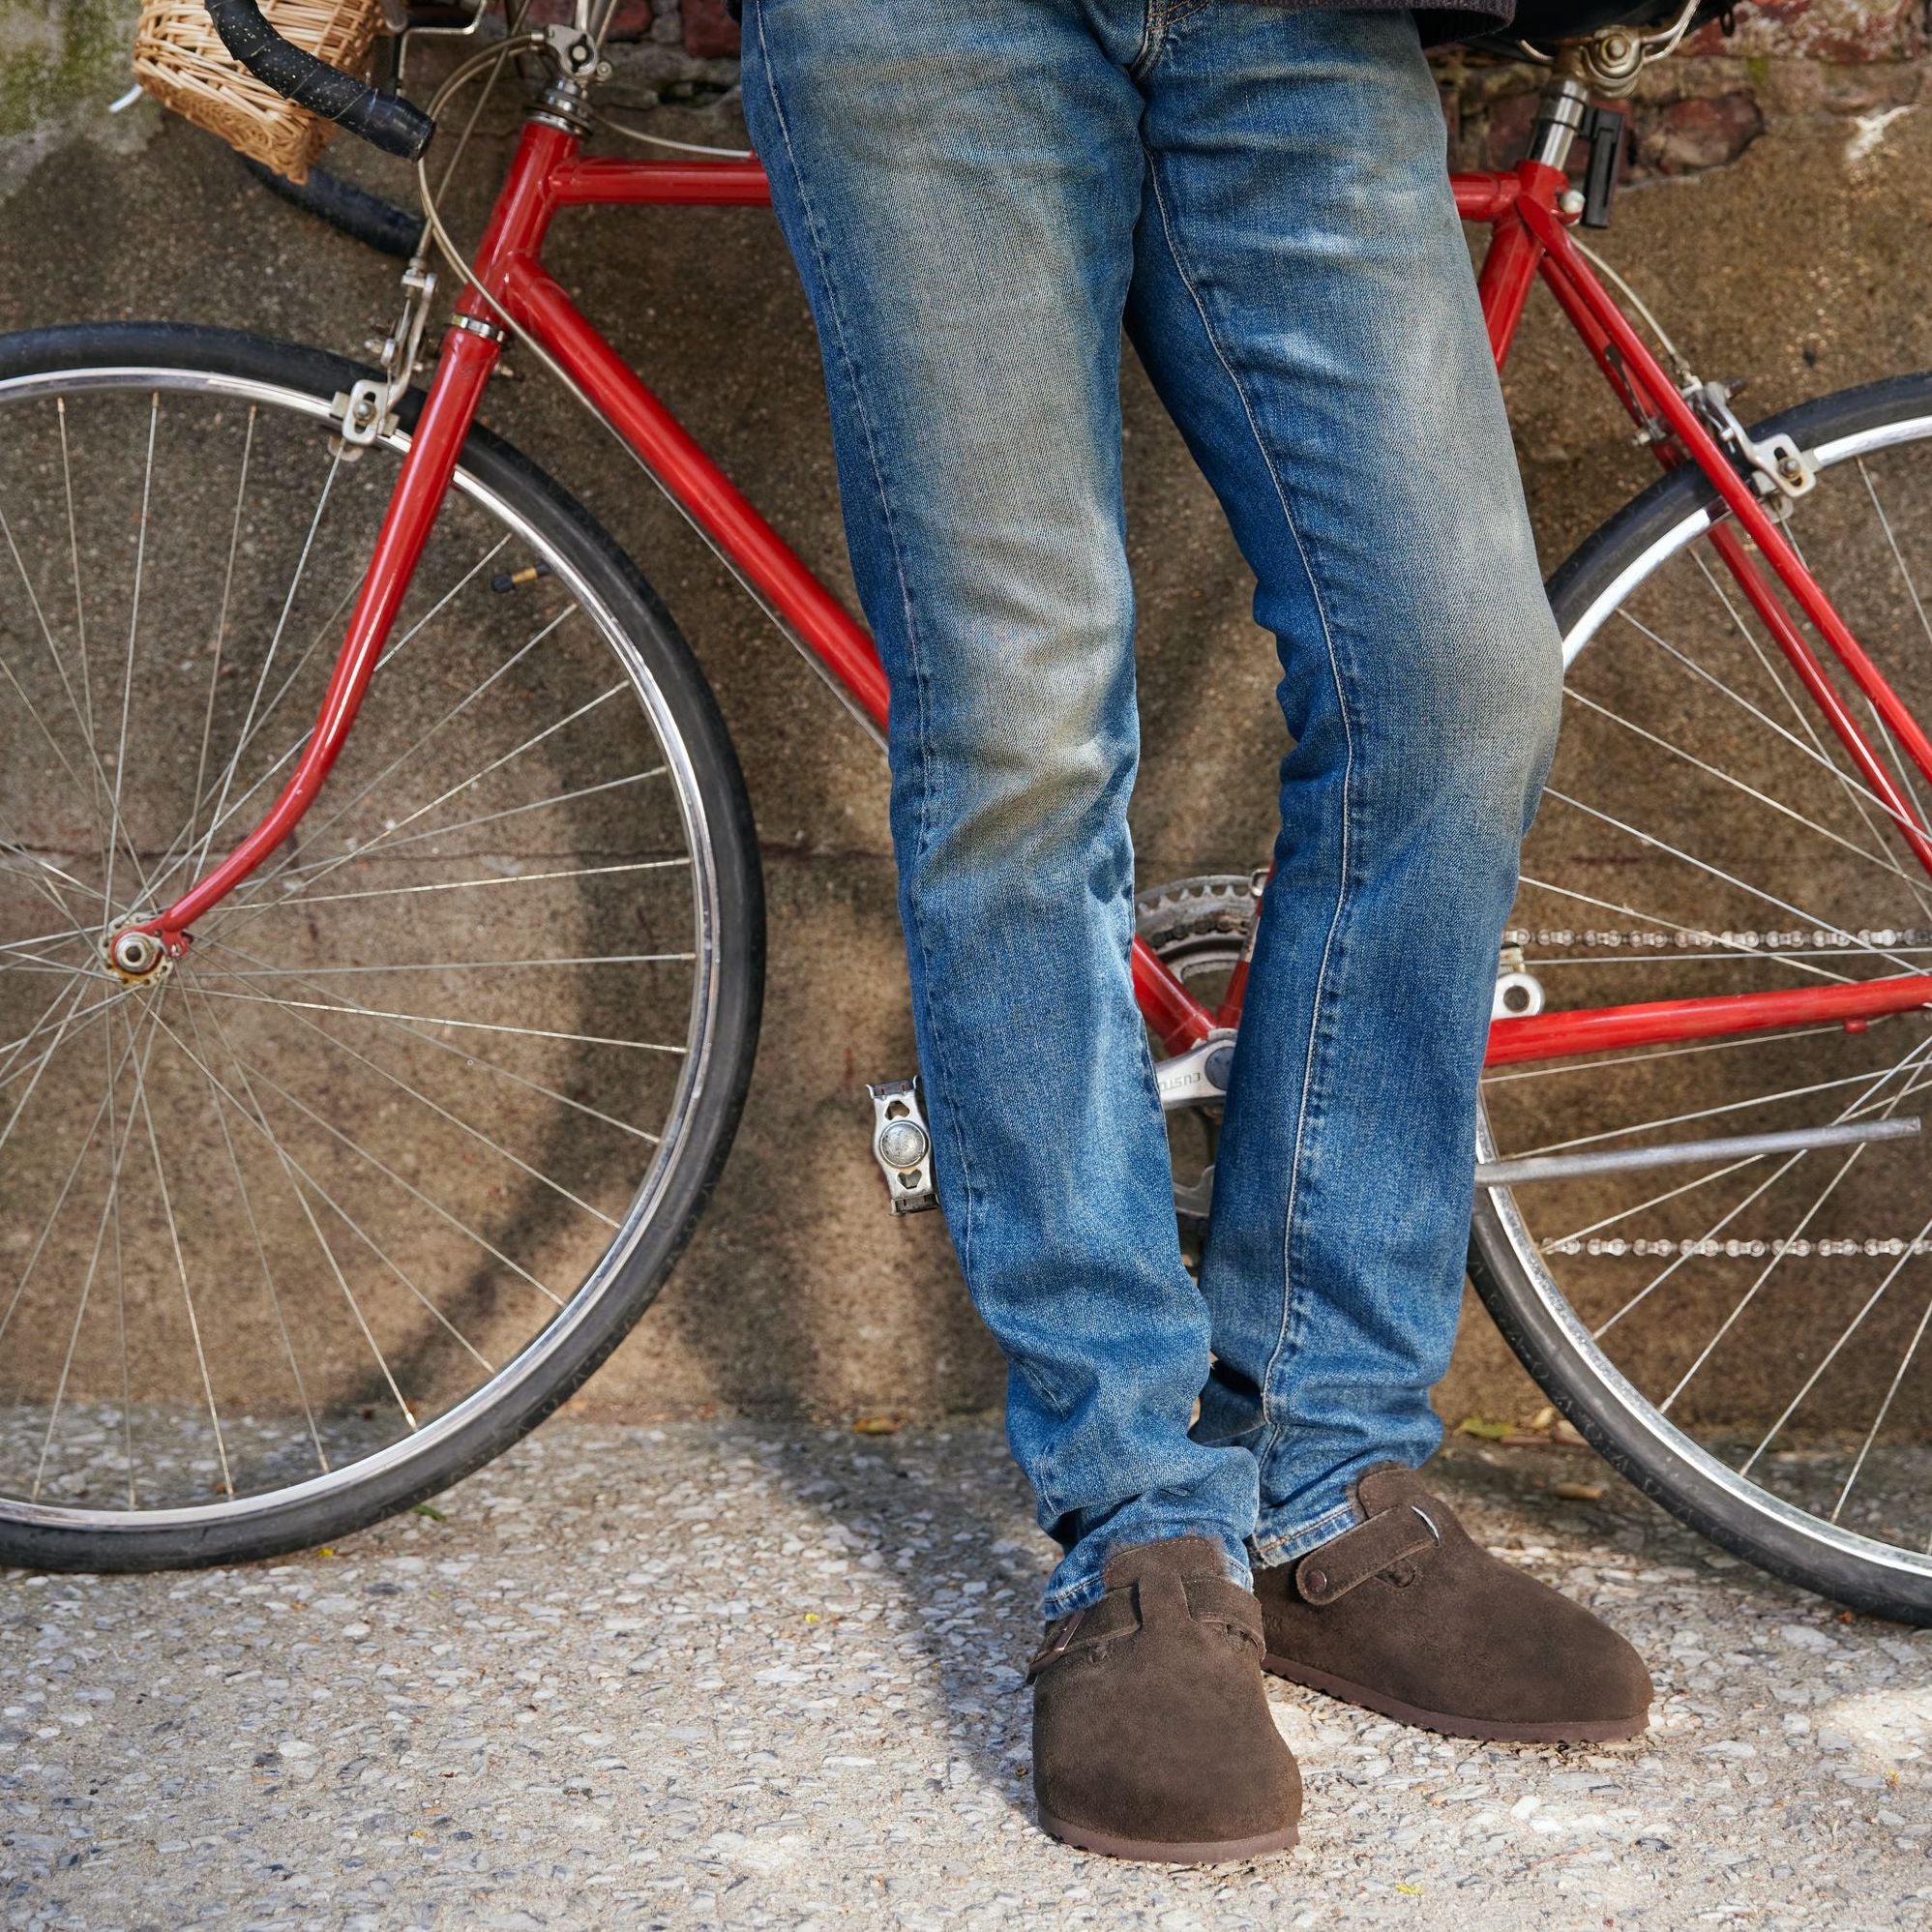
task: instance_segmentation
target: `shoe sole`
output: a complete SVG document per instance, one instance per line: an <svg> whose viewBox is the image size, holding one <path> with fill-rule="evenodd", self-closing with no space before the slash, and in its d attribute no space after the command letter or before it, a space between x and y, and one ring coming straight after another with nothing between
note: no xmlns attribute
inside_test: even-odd
<svg viewBox="0 0 1932 1932"><path fill-rule="evenodd" d="M1069 1824L1041 1809L1037 1815L1041 1828L1053 1837L1079 1850L1112 1858L1138 1861L1196 1865L1241 1861L1292 1849L1298 1842L1298 1828L1292 1826L1254 1837L1215 1841L1167 1842L1123 1837Z"/></svg>
<svg viewBox="0 0 1932 1932"><path fill-rule="evenodd" d="M1426 1710L1316 1669L1269 1654L1263 1658L1263 1669L1270 1674L1416 1728L1449 1736L1482 1740L1534 1743L1579 1743L1616 1741L1640 1736L1648 1729L1649 1710L1633 1716L1537 1724L1480 1719Z"/></svg>

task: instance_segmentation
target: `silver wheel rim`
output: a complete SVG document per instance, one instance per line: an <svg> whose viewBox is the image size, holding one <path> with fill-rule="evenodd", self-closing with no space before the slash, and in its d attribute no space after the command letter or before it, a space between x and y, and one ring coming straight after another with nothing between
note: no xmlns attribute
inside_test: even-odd
<svg viewBox="0 0 1932 1932"><path fill-rule="evenodd" d="M1722 1494L1769 1527L1889 1577L1917 1593L1932 1586L1932 1554L1921 1555L1822 1518L1752 1481L1669 1419L1617 1366L1561 1289L1510 1187L1491 1186L1482 1191L1530 1293L1596 1386L1643 1435L1652 1467L1684 1466L1707 1489ZM1690 511L1644 547L1588 604L1562 639L1566 678L1610 620L1635 592L1712 526L1708 508ZM1932 415L1916 415L1817 444L1810 453L1822 473L1880 451L1932 438ZM1485 1099L1477 1121L1477 1160L1488 1162L1500 1156Z"/></svg>
<svg viewBox="0 0 1932 1932"><path fill-rule="evenodd" d="M543 557L622 668L667 761L692 864L697 944L686 1055L659 1147L603 1256L545 1327L470 1394L396 1442L304 1481L204 1504L127 1510L79 1507L0 1496L0 1520L48 1531L150 1534L215 1529L345 1497L428 1460L489 1413L524 1405L545 1388L555 1362L607 1302L658 1216L688 1143L689 1131L711 1076L719 1008L719 883L702 796L676 721L648 668L588 579L505 498L465 468L458 470L456 491ZM157 364L116 364L52 371L0 381L0 405L120 390L219 397L320 422L331 416L327 402L309 392L271 381ZM410 443L406 431L384 438L384 447L400 455Z"/></svg>

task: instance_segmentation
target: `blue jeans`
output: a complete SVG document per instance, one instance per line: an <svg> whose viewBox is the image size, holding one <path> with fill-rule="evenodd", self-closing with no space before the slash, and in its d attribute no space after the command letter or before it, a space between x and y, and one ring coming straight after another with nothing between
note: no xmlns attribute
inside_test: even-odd
<svg viewBox="0 0 1932 1932"><path fill-rule="evenodd" d="M1352 1481L1378 1461L1422 1462L1441 1438L1428 1394L1446 1367L1458 1315L1472 1183L1474 1100L1503 923L1558 725L1560 660L1446 168L1439 100L1407 13L1283 10L1223 0L747 0L744 107L820 332L852 564L891 680L891 819L936 1181L969 1293L1009 1361L1008 1439L1062 1555L1044 1604L1050 1618L1095 1599L1110 1551L1168 1536L1212 1537L1240 1583L1352 1525ZM1256 617L1280 640L1280 699L1293 746L1281 765L1281 820L1232 1074L1202 1281L1182 1265L1161 1107L1128 969L1134 870L1126 812L1138 756L1132 593L1124 552L1118 372L1122 322L1257 575Z"/></svg>

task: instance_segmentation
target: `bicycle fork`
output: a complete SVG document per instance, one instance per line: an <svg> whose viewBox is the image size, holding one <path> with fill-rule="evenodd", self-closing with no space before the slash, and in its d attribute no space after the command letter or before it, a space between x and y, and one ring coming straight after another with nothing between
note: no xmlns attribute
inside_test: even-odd
<svg viewBox="0 0 1932 1932"><path fill-rule="evenodd" d="M123 980L139 980L155 975L188 951L193 924L236 888L288 837L315 800L343 748L430 535L455 476L460 456L500 350L500 332L484 333L473 325L452 327L443 346L434 379L414 430L312 731L288 780L263 818L223 860L164 909L117 933L107 942L108 961Z"/></svg>

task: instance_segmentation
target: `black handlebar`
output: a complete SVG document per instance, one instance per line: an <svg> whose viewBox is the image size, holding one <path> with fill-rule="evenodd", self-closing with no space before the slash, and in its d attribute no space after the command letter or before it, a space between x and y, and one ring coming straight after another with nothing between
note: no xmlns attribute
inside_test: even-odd
<svg viewBox="0 0 1932 1932"><path fill-rule="evenodd" d="M436 129L431 117L400 96L389 95L290 44L265 20L256 0L204 0L211 20L231 56L258 79L288 100L342 126L382 150L411 160L421 158Z"/></svg>

